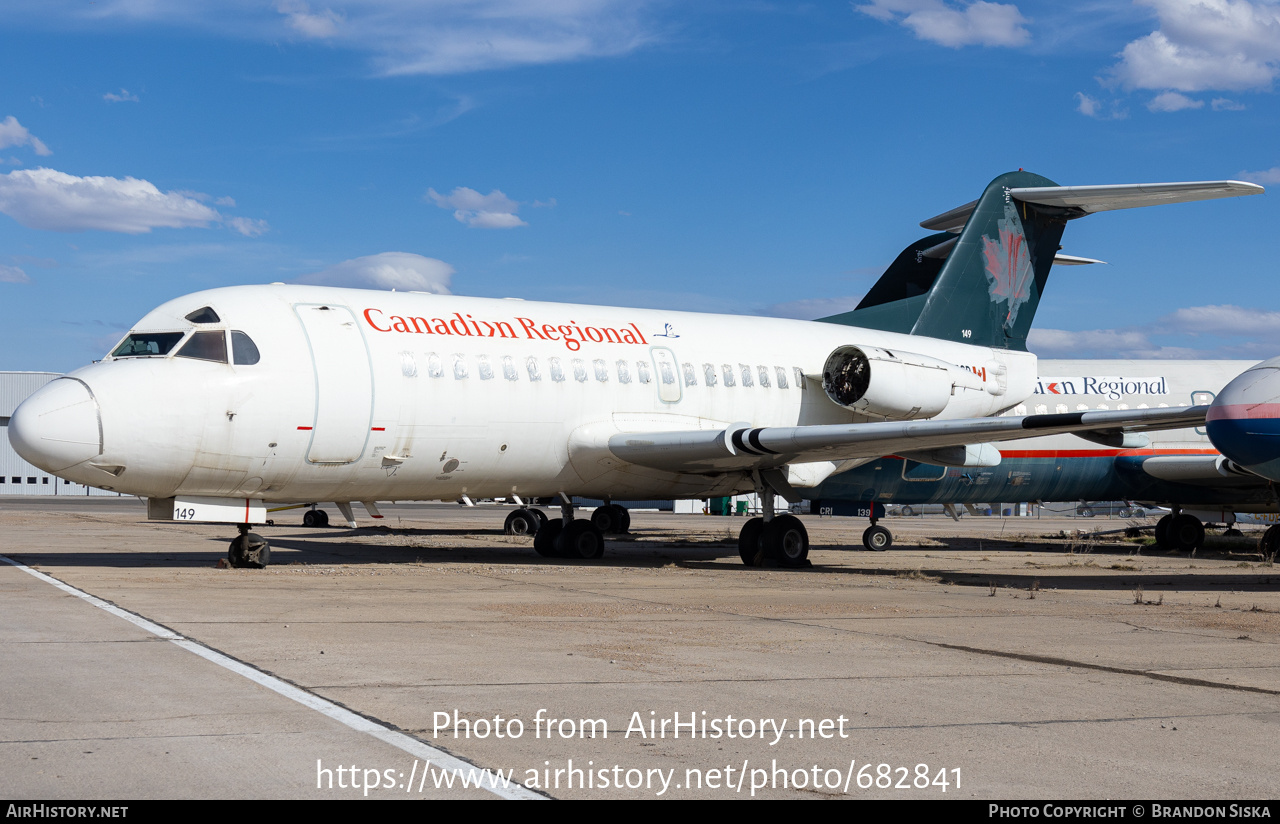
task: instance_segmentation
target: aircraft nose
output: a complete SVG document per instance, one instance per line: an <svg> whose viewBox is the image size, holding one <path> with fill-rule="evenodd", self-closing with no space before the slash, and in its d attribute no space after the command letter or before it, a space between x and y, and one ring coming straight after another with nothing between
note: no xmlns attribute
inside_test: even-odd
<svg viewBox="0 0 1280 824"><path fill-rule="evenodd" d="M1248 370L1231 381L1214 400L1207 416L1206 429L1211 442L1227 458L1271 480L1280 480L1280 358L1274 358Z"/></svg>
<svg viewBox="0 0 1280 824"><path fill-rule="evenodd" d="M10 442L17 453L26 461L49 472L56 473L101 454L102 450L101 421L97 403L86 384L76 378L59 378L42 387L24 401L12 414L8 428Z"/></svg>

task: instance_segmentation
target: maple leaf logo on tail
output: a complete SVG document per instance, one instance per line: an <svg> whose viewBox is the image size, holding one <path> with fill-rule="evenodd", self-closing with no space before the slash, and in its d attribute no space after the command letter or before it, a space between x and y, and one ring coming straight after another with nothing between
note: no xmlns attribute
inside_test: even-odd
<svg viewBox="0 0 1280 824"><path fill-rule="evenodd" d="M997 241L983 235L983 264L989 283L989 293L993 304L1007 303L1008 307L1002 327L1007 332L1015 323L1019 307L1028 300L1033 271L1021 222L1013 202L1006 202L1004 207L1005 217L997 221L999 237Z"/></svg>

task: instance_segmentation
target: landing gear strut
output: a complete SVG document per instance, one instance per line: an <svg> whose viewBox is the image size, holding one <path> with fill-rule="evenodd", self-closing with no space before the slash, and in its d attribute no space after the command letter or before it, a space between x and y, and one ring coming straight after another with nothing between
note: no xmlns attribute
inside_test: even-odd
<svg viewBox="0 0 1280 824"><path fill-rule="evenodd" d="M249 531L249 525L238 525L239 535L231 541L228 553L228 561L233 568L254 568L261 569L268 565L270 558L270 550L268 542L259 535Z"/></svg>

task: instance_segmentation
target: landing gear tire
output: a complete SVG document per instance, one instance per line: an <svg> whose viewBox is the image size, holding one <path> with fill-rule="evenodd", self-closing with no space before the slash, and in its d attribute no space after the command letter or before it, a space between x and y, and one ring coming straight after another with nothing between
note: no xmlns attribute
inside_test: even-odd
<svg viewBox="0 0 1280 824"><path fill-rule="evenodd" d="M540 523L536 515L525 509L517 509L508 514L504 524L504 533L508 535L521 536L528 536L533 535L538 531Z"/></svg>
<svg viewBox="0 0 1280 824"><path fill-rule="evenodd" d="M1260 553L1266 558L1274 558L1280 548L1280 525L1273 525L1266 530L1260 538L1258 545Z"/></svg>
<svg viewBox="0 0 1280 824"><path fill-rule="evenodd" d="M527 511L536 517L538 524L538 529L540 529L548 523L548 517L542 510L535 508L528 508Z"/></svg>
<svg viewBox="0 0 1280 824"><path fill-rule="evenodd" d="M266 567L270 560L270 550L268 542L256 533L246 532L231 540L228 552L228 561L233 568L255 568L260 569Z"/></svg>
<svg viewBox="0 0 1280 824"><path fill-rule="evenodd" d="M765 523L761 537L761 544L766 556L777 560L783 567L800 567L806 565L809 548L809 540L806 529L800 519L791 515L780 515Z"/></svg>
<svg viewBox="0 0 1280 824"><path fill-rule="evenodd" d="M303 527L314 528L327 527L329 523L327 512L317 509L308 509L303 516Z"/></svg>
<svg viewBox="0 0 1280 824"><path fill-rule="evenodd" d="M1194 516L1185 514L1174 517L1168 528L1166 535L1171 548L1183 551L1193 551L1203 545L1205 534L1203 523Z"/></svg>
<svg viewBox="0 0 1280 824"><path fill-rule="evenodd" d="M562 529L555 543L558 554L563 557L587 560L597 560L603 556L605 547L603 532L597 528L593 520L577 519Z"/></svg>
<svg viewBox="0 0 1280 824"><path fill-rule="evenodd" d="M1240 530L1234 527L1228 527L1223 533L1223 537L1240 537L1244 534Z"/></svg>
<svg viewBox="0 0 1280 824"><path fill-rule="evenodd" d="M616 527L615 531L618 535L628 533L631 520L629 512L625 507L615 504L610 505L616 516Z"/></svg>
<svg viewBox="0 0 1280 824"><path fill-rule="evenodd" d="M892 544L893 539L891 532L886 528L878 525L874 525L867 528L862 535L862 540L864 548L871 551L886 551Z"/></svg>
<svg viewBox="0 0 1280 824"><path fill-rule="evenodd" d="M1160 549L1167 549L1171 548L1169 541L1169 529L1173 519L1173 515L1165 515L1156 523L1155 532L1156 546Z"/></svg>
<svg viewBox="0 0 1280 824"><path fill-rule="evenodd" d="M740 533L738 544L740 557L745 565L751 567L762 567L765 556L761 540L764 526L763 518L752 518L745 523Z"/></svg>
<svg viewBox="0 0 1280 824"><path fill-rule="evenodd" d="M535 533L533 545L537 554L543 557L556 557L558 553L556 540L563 529L563 521L559 519L548 519L546 523Z"/></svg>

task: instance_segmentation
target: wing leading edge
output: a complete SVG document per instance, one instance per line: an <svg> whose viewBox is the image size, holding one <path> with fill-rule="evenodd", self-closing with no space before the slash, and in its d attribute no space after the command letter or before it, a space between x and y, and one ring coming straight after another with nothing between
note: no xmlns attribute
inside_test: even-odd
<svg viewBox="0 0 1280 824"><path fill-rule="evenodd" d="M1097 438L1120 437L1127 433L1203 426L1208 406L1178 408L1098 411L988 418L777 427L752 427L744 422L717 430L614 434L608 441L608 450L621 461L665 471L701 473L776 468L787 464L874 458L896 453L946 449L1050 435L1073 433Z"/></svg>

